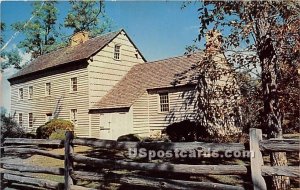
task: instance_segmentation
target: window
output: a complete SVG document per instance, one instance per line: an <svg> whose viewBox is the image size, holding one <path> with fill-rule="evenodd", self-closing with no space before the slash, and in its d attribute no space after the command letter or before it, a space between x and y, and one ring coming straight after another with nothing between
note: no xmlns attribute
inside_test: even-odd
<svg viewBox="0 0 300 190"><path fill-rule="evenodd" d="M19 99L22 100L23 98L23 88L20 88L19 91Z"/></svg>
<svg viewBox="0 0 300 190"><path fill-rule="evenodd" d="M169 110L169 100L168 93L162 93L164 94L159 94L160 102L160 111L163 112L168 112Z"/></svg>
<svg viewBox="0 0 300 190"><path fill-rule="evenodd" d="M71 109L70 118L71 122L75 125L77 124L77 109Z"/></svg>
<svg viewBox="0 0 300 190"><path fill-rule="evenodd" d="M33 113L29 113L28 116L28 128L32 128L33 126Z"/></svg>
<svg viewBox="0 0 300 190"><path fill-rule="evenodd" d="M45 118L46 122L47 122L51 120L52 118L52 113L46 113L46 120Z"/></svg>
<svg viewBox="0 0 300 190"><path fill-rule="evenodd" d="M72 92L78 91L77 90L77 77L73 77L75 78L71 78L71 87L70 88Z"/></svg>
<svg viewBox="0 0 300 190"><path fill-rule="evenodd" d="M22 127L23 123L23 118L21 117L23 117L22 113L19 113L18 116L18 122L21 127Z"/></svg>
<svg viewBox="0 0 300 190"><path fill-rule="evenodd" d="M33 86L29 86L28 89L28 99L32 99L33 97Z"/></svg>
<svg viewBox="0 0 300 190"><path fill-rule="evenodd" d="M45 93L47 96L51 95L51 83L49 82L50 83L46 83L46 86L45 91L46 89Z"/></svg>
<svg viewBox="0 0 300 190"><path fill-rule="evenodd" d="M114 50L114 59L115 59L119 60L120 58L120 45L115 45Z"/></svg>

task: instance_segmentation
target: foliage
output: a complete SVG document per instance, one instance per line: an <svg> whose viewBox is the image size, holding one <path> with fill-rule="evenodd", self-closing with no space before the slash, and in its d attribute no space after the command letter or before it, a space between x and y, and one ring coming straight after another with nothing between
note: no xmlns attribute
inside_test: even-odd
<svg viewBox="0 0 300 190"><path fill-rule="evenodd" d="M74 33L81 31L88 31L91 37L93 37L97 35L102 33L110 28L110 23L108 19L104 14L104 2L102 1L78 1L72 0L70 1L69 1L71 5L71 9L68 13L67 17L65 19L64 23L65 27L70 28L74 30Z"/></svg>
<svg viewBox="0 0 300 190"><path fill-rule="evenodd" d="M0 72L3 72L4 70L5 69L11 66L11 65L15 67L14 68L18 69L22 68L20 66L21 58L18 51L15 49L8 51L1 51L0 53L1 61L1 65ZM1 49L4 45L4 36L2 35L6 27L5 23L1 22L0 25L1 29L0 44Z"/></svg>
<svg viewBox="0 0 300 190"><path fill-rule="evenodd" d="M54 119L37 128L36 132L37 136L37 138L40 138L45 139L49 138L52 133L57 130L61 130L72 131L74 130L74 125L69 121L61 119Z"/></svg>
<svg viewBox="0 0 300 190"><path fill-rule="evenodd" d="M18 125L18 124L11 115L7 116L5 112L1 110L0 119L1 132L0 136L1 140L1 144L3 142L5 138L18 138L22 137L25 133L22 127Z"/></svg>
<svg viewBox="0 0 300 190"><path fill-rule="evenodd" d="M29 22L18 22L13 24L12 26L14 29L23 33L25 37L25 39L21 41L18 45L18 47L24 49L26 53L31 53L33 59L39 56L49 52L54 49L55 46L57 46L57 42L58 34L56 30L57 18L57 13L58 11L56 7L57 1L50 1L38 2L38 1L33 3L32 20Z"/></svg>
<svg viewBox="0 0 300 190"><path fill-rule="evenodd" d="M241 107L249 111L252 116L259 114L258 120L260 127L266 130L269 138L275 137L282 138L282 130L284 122L284 111L289 112L285 107L290 107L293 113L297 113L296 109L300 106L296 103L298 98L295 92L299 92L299 80L294 81L295 76L299 78L299 72L295 71L299 68L300 29L299 27L300 9L299 2L294 0L289 1L206 1L200 2L199 12L200 29L198 39L202 40L210 29L218 30L223 33L222 39L223 43L220 49L223 49L226 54L228 63L233 66L235 71L248 73L252 80L260 81L258 87L252 88L256 91L249 92L247 96L241 98L247 103ZM273 153L271 157L271 163L277 165L284 165L287 163L284 153ZM286 189L288 186L288 180L278 177L273 177L273 189ZM300 117L294 115L291 119L296 121ZM252 109L255 102L261 106ZM254 100L249 102L249 93ZM284 96L290 92L294 93L290 96ZM291 68L290 72L287 68ZM286 80L282 80L284 76Z"/></svg>
<svg viewBox="0 0 300 190"><path fill-rule="evenodd" d="M299 53L300 41L299 32L299 14L300 10L298 1L279 2L259 1L204 1L199 3L199 7L198 11L200 24L198 40L202 41L209 36L209 31L220 31L222 34L218 40L222 42L219 49L224 52L228 63L232 68L231 74L240 88L241 94L241 99L237 102L241 108L242 118L241 123L245 129L251 124L255 127L261 127L268 133L270 137L281 136L282 128L291 122L295 123L299 117L299 103L297 96L300 92L299 85L299 64ZM216 72L214 60L209 58L209 51L205 51L205 58L199 61L200 67L194 67L200 71L197 74L199 90L212 79L209 75L213 77ZM200 112L197 119L199 121L211 122L209 115L215 115L216 111L212 105L208 105L208 107L199 107ZM203 100L203 91L198 98L200 101L200 106L206 105L205 102L211 102L215 98L210 98ZM212 43L207 39L206 47L209 49L217 43ZM223 76L229 73L229 71L223 70L218 70ZM207 89L207 94L216 94L215 91L209 93ZM191 47L187 50L191 51L196 48ZM212 69L203 69L203 65ZM204 70L206 71L204 79L202 76Z"/></svg>
<svg viewBox="0 0 300 190"><path fill-rule="evenodd" d="M139 136L135 134L126 134L128 135L123 135L118 137L117 141L125 141L138 142L142 141L142 138Z"/></svg>
<svg viewBox="0 0 300 190"><path fill-rule="evenodd" d="M57 129L56 131L55 129L54 133L53 131L49 137L50 140L64 140L65 138L65 136L66 130Z"/></svg>

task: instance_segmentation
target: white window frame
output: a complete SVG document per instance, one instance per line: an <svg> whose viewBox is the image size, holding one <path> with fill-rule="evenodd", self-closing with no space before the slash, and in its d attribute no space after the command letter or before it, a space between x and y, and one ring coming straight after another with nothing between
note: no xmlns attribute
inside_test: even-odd
<svg viewBox="0 0 300 190"><path fill-rule="evenodd" d="M23 126L23 113L18 113L18 123L22 128ZM21 120L21 125L20 122L20 118ZM20 116L21 114L21 118Z"/></svg>
<svg viewBox="0 0 300 190"><path fill-rule="evenodd" d="M70 121L76 126L78 122L78 110L76 109L71 109L70 112ZM75 110L75 112L72 111Z"/></svg>
<svg viewBox="0 0 300 190"><path fill-rule="evenodd" d="M33 113L28 113L28 129L32 129L33 127ZM32 120L30 124L30 114L32 116ZM31 127L30 125L31 123Z"/></svg>
<svg viewBox="0 0 300 190"><path fill-rule="evenodd" d="M45 95L47 96L51 96L51 82L46 82L45 85ZM47 90L47 84L49 84L49 90Z"/></svg>
<svg viewBox="0 0 300 190"><path fill-rule="evenodd" d="M28 99L33 99L33 86L31 85L32 86L28 86ZM32 94L30 94L30 88L32 88Z"/></svg>
<svg viewBox="0 0 300 190"><path fill-rule="evenodd" d="M19 88L18 91L18 98L19 100L23 100L24 98L24 88ZM21 90L22 92L22 97L21 94Z"/></svg>
<svg viewBox="0 0 300 190"><path fill-rule="evenodd" d="M165 93L159 93L158 96L158 106L159 104L158 109L161 114L162 113L170 112L170 100L169 93L167 92L163 92ZM167 102L163 102L162 104L162 96L167 96ZM162 105L166 105L168 106L167 110L163 110L162 107L163 109Z"/></svg>
<svg viewBox="0 0 300 190"><path fill-rule="evenodd" d="M115 44L114 49L114 59L116 60L120 60L121 54L121 45L119 44Z"/></svg>
<svg viewBox="0 0 300 190"><path fill-rule="evenodd" d="M72 77L70 80L70 92L77 92L78 90L78 77ZM73 79L76 79L76 84L73 83ZM74 85L76 85L76 90L74 90Z"/></svg>

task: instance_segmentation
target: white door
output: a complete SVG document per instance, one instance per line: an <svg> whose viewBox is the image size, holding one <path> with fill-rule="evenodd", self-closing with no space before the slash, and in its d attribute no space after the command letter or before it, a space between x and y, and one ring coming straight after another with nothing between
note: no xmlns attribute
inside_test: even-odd
<svg viewBox="0 0 300 190"><path fill-rule="evenodd" d="M111 114L109 113L105 113L107 114L100 114L100 139L112 139L111 126Z"/></svg>
<svg viewBox="0 0 300 190"><path fill-rule="evenodd" d="M130 132L130 128L128 118L128 113L114 113L112 114L111 127L112 139L115 140L120 136L123 135L129 134Z"/></svg>

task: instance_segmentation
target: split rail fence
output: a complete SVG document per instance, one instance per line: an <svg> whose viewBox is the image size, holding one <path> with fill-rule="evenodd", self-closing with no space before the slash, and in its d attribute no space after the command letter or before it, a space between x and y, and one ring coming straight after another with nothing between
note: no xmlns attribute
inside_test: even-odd
<svg viewBox="0 0 300 190"><path fill-rule="evenodd" d="M9 138L5 139L3 148L5 155L14 154L18 156L25 155L38 155L64 160L64 168L45 167L30 165L25 165L21 163L1 163L1 179L10 183L18 183L31 185L49 189L66 189L64 190L91 189L75 184L79 180L93 181L102 182L108 182L112 181L119 184L132 186L147 187L154 189L203 189L242 190L246 188L240 186L236 186L218 183L204 182L200 182L196 180L185 180L174 178L174 176L183 175L199 176L208 175L251 175L254 190L266 190L267 188L264 176L283 176L300 178L299 166L268 166L263 164L262 152L299 152L299 139L276 139L262 140L262 133L260 129L250 129L250 148L244 144L238 143L219 143L185 142L176 143L164 142L120 142L109 140L88 139L80 138L73 138L73 132L66 132L66 140L25 139L23 138ZM250 159L250 165L203 165L177 164L166 162L155 163L146 161L142 162L126 158L122 159L96 158L73 152L76 146L88 146L92 148L101 148L107 150L127 150L131 148L144 148L148 150L162 150L166 151L179 149L180 150L209 150L212 152L243 152L248 150L253 154ZM64 176L64 183L33 177L29 174L38 174L36 173L50 174ZM64 147L64 156L39 148L44 146L49 146ZM83 171L74 167L74 163L88 166L96 168L104 168L103 172L87 171ZM132 171L130 175L113 172L118 169ZM151 177L151 173L160 173L162 177ZM140 174L133 171L144 171L146 175Z"/></svg>

